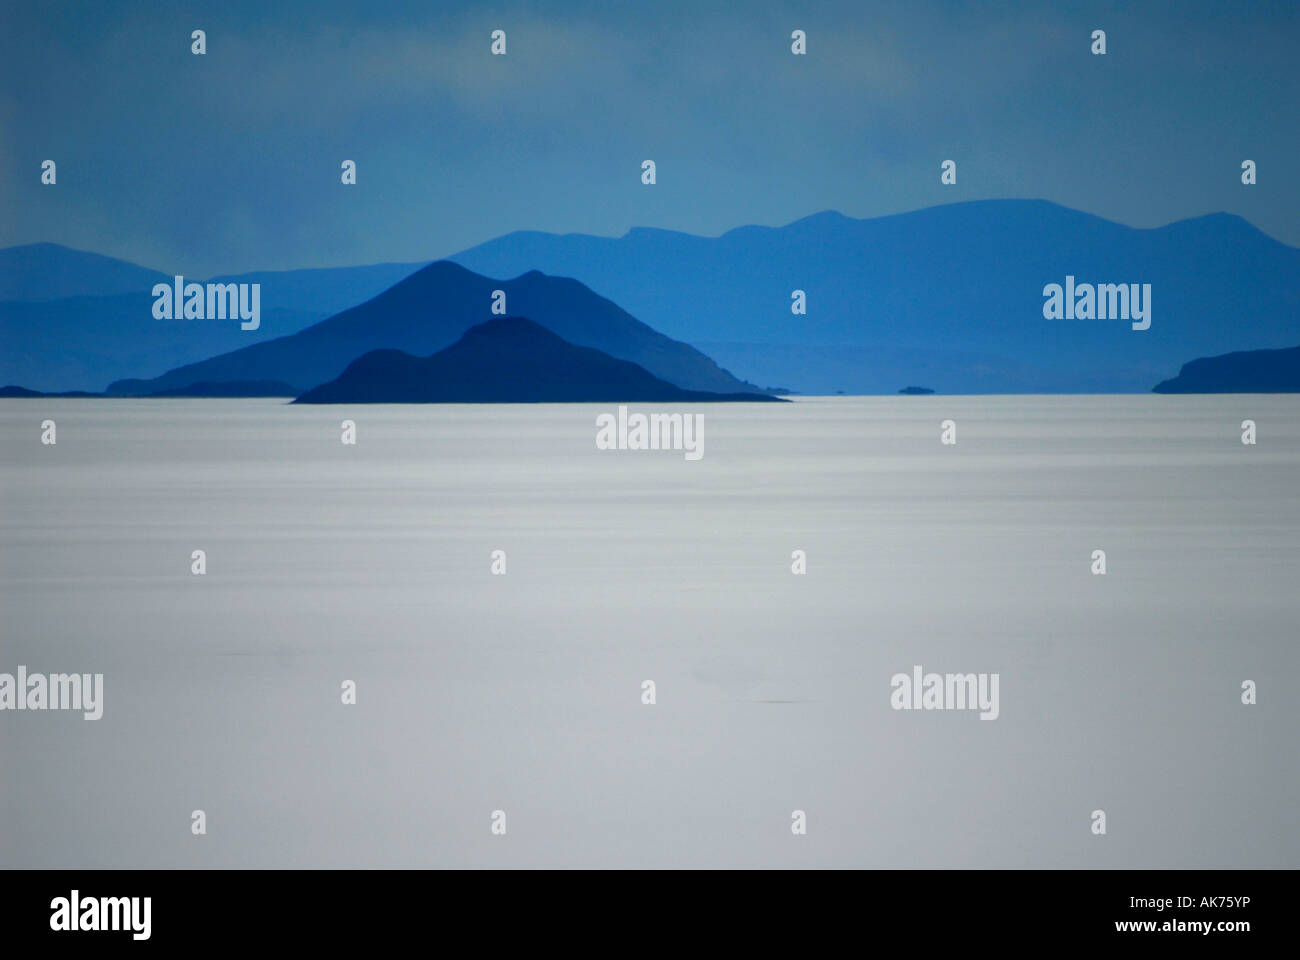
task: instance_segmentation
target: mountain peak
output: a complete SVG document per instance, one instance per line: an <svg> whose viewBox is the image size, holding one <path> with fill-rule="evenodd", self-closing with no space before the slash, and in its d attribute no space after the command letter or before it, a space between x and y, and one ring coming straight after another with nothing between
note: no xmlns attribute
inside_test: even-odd
<svg viewBox="0 0 1300 960"><path fill-rule="evenodd" d="M304 393L295 403L513 403L560 402L684 402L737 400L764 401L774 399L763 395L706 393L682 389L656 377L643 367L592 348L575 345L524 317L499 317L471 327L456 342L429 357L418 358L400 350L384 349L368 352L350 363L339 377Z"/></svg>
<svg viewBox="0 0 1300 960"><path fill-rule="evenodd" d="M412 276L461 278L468 274L472 276L472 271L451 260L444 259L435 261L417 271Z"/></svg>
<svg viewBox="0 0 1300 960"><path fill-rule="evenodd" d="M551 342L564 342L558 335L529 319L517 316L505 316L494 318L468 328L457 343L470 343L482 340L501 340Z"/></svg>
<svg viewBox="0 0 1300 960"><path fill-rule="evenodd" d="M792 224L796 223L815 224L819 225L830 224L854 219L834 209L826 209L792 221Z"/></svg>

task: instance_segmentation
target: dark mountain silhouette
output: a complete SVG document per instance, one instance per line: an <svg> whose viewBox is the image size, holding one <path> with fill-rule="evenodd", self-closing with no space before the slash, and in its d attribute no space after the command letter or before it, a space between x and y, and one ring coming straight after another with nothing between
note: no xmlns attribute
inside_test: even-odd
<svg viewBox="0 0 1300 960"><path fill-rule="evenodd" d="M1300 393L1300 346L1286 349L1243 351L1212 357L1195 359L1183 365L1177 377L1160 382L1152 390L1157 393Z"/></svg>
<svg viewBox="0 0 1300 960"><path fill-rule="evenodd" d="M10 300L0 303L0 381L22 382L46 390L98 390L123 377L142 374L155 375L191 362L291 333L370 298L417 270L422 265L389 263L370 266L253 273L211 278L186 277L186 282L261 283L261 326L257 331L242 331L237 320L154 319L152 290L155 283L172 283L172 275L52 244L37 244L0 250L0 289Z"/></svg>
<svg viewBox="0 0 1300 960"><path fill-rule="evenodd" d="M451 257L471 270L502 276L532 269L575 277L667 335L692 344L754 383L788 383L803 393L836 391L894 394L898 383L942 383L946 393L1049 392L1143 392L1186 359L1251 347L1280 348L1300 342L1300 250L1278 243L1236 216L1217 214L1152 229L1134 229L1042 200L992 200L959 203L861 221L827 211L778 228L747 225L712 239L657 229L634 229L617 238L525 232L507 235ZM1067 274L1089 283L1151 283L1153 306L1151 329L1136 332L1123 320L1044 320L1042 287L1063 282ZM791 314L791 291L807 294L807 315Z"/></svg>
<svg viewBox="0 0 1300 960"><path fill-rule="evenodd" d="M587 347L575 346L540 325L523 318L503 317L469 328L456 343L431 356L420 359L398 350L373 350L351 363L337 379L308 391L295 403L471 403L780 401L762 394L688 391L661 380L638 365Z"/></svg>
<svg viewBox="0 0 1300 960"><path fill-rule="evenodd" d="M493 280L443 260L422 269L371 300L295 333L176 369L150 381L120 381L109 386L110 394L146 394L177 389L202 381L276 380L304 388L334 379L356 358L374 349L392 349L425 357L452 344L469 328L491 317L492 291L504 290L511 314L523 314L575 345L591 347L642 366L654 375L684 389L729 393L759 390L736 379L694 348L667 338L576 281L532 272L508 281Z"/></svg>
<svg viewBox="0 0 1300 960"><path fill-rule="evenodd" d="M920 386L908 386L897 391L901 395L930 395L935 393L934 389Z"/></svg>

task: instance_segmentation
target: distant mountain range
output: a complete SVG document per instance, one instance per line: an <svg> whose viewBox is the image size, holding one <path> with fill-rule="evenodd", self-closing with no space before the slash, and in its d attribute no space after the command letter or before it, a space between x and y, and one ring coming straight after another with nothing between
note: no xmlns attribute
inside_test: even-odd
<svg viewBox="0 0 1300 960"><path fill-rule="evenodd" d="M572 345L547 329L525 318L501 317L470 328L457 342L430 357L418 358L397 350L374 350L353 361L337 379L306 392L296 403L458 403L770 401L777 398L751 392L727 394L685 390L658 378L637 364L618 359L593 348Z"/></svg>
<svg viewBox="0 0 1300 960"><path fill-rule="evenodd" d="M174 275L95 253L80 251L53 243L38 243L0 249L0 302L46 302L75 297L109 297L119 294L148 294L155 283L172 281ZM375 265L251 272L189 279L204 282L243 282L264 284L263 306L329 315L367 299L431 262L425 261L414 263L381 263Z"/></svg>
<svg viewBox="0 0 1300 960"><path fill-rule="evenodd" d="M1149 230L1130 228L1039 200L994 200L954 204L865 221L825 212L779 227L742 227L715 238L639 228L617 238L516 232L435 263L251 273L211 280L261 284L262 327L244 332L236 321L158 320L152 316L152 287L172 275L49 243L0 250L0 353L0 381L42 391L84 390L139 395L270 389L298 393L332 381L364 353L387 349L428 358L489 318L492 290L505 290L509 315L525 316L568 341L631 362L680 389L720 393L762 392L773 383L804 393L897 393L899 384L926 384L938 393L1141 392L1195 382L1202 362L1237 352L1284 351L1273 363L1291 364L1300 335L1300 251L1270 239L1238 217L1216 214ZM1151 284L1151 328L1137 331L1124 319L1045 319L1043 288L1069 278L1080 284ZM1239 385L1272 367L1254 363L1233 376ZM791 313L793 290L805 296L807 314Z"/></svg>
<svg viewBox="0 0 1300 960"><path fill-rule="evenodd" d="M750 381L785 384L803 393L895 393L900 383L925 383L941 393L1146 392L1191 358L1244 349L1272 349L1300 345L1300 250L1278 243L1236 216L1217 214L1152 229L1131 228L1040 200L991 200L959 203L862 221L826 211L778 228L746 226L712 239L657 229L634 229L618 238L524 232L510 234L451 257L474 271L507 276L529 268L576 278L665 334L689 342ZM1151 328L1136 332L1123 320L1044 320L1042 288L1069 275L1088 283L1151 283L1153 306ZM807 315L791 314L793 290L806 291Z"/></svg>
<svg viewBox="0 0 1300 960"><path fill-rule="evenodd" d="M642 366L652 374L682 389L722 393L759 393L759 388L736 379L694 348L665 337L574 280L530 272L507 282L481 276L445 260L421 269L374 298L291 335L259 343L174 370L154 379L117 381L109 386L109 393L142 395L181 389L193 383L270 380L289 384L302 391L335 379L360 355L381 349L397 350L416 356L428 356L453 344L471 327L492 318L493 290L504 290L509 313L525 316L575 345L590 347Z"/></svg>
<svg viewBox="0 0 1300 960"><path fill-rule="evenodd" d="M1287 349L1273 350L1242 351L1214 357L1196 359L1183 365L1177 377L1161 382L1153 388L1155 393L1300 393L1300 346Z"/></svg>
<svg viewBox="0 0 1300 960"><path fill-rule="evenodd" d="M154 319L152 289L155 283L172 283L173 276L118 260L45 243L0 250L0 345L0 383L17 383L44 391L101 391L109 382L131 376L157 376L173 368L296 331L376 295L419 268L422 264L396 264L247 274L208 278L217 283L261 283L261 327L254 331L241 330L238 322Z"/></svg>

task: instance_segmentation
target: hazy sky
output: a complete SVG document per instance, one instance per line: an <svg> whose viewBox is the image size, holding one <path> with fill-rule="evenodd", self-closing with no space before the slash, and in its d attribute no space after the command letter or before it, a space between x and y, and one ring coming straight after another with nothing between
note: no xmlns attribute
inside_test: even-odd
<svg viewBox="0 0 1300 960"><path fill-rule="evenodd" d="M583 2L474 4L357 2L69 3L0 2L0 246L49 240L195 276L222 272L437 258L518 228L619 235L632 226L656 226L714 235L747 223L780 224L829 207L861 218L964 199L1036 196L1132 225L1151 226L1219 210L1240 214L1276 238L1300 246L1300 56L1300 3L954 3ZM490 55L490 32L507 30L507 56ZM1090 55L1090 32L1107 30L1107 56ZM956 187L939 184L943 159L959 164ZM1258 162L1258 186L1239 182L1244 158ZM340 184L340 162L357 161L358 185ZM808 55L791 55L790 32L807 31ZM40 164L57 161L58 185L40 185ZM207 31L207 55L189 52L194 28ZM640 164L656 160L658 184L641 185Z"/></svg>

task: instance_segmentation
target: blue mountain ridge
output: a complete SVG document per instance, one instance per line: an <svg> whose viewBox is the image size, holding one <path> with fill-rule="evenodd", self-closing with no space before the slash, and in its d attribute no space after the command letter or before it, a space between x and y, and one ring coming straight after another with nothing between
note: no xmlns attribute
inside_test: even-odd
<svg viewBox="0 0 1300 960"><path fill-rule="evenodd" d="M450 257L472 270L500 275L531 269L574 277L668 335L686 341L753 382L786 384L802 393L895 393L899 383L926 383L941 393L1146 392L1190 358L1249 348L1282 348L1300 343L1300 251L1271 239L1237 216L1214 214L1153 229L1132 228L1041 200L989 200L957 203L861 221L828 210L781 227L743 226L713 239L657 229L633 229L621 237L523 232L509 234ZM1151 329L1136 332L1124 320L1045 320L1042 288L1069 275L1081 283L1151 283L1153 308ZM807 294L807 316L791 314L791 293L798 288Z"/></svg>
<svg viewBox="0 0 1300 960"><path fill-rule="evenodd" d="M958 203L863 221L828 211L779 227L745 226L713 238L639 227L618 238L521 232L506 235L450 258L481 275L464 290L436 291L416 263L241 274L218 280L262 283L262 328L246 332L230 321L155 321L150 288L170 275L48 243L0 250L0 291L31 297L56 292L60 299L0 302L0 381L48 391L96 390L113 380L115 392L149 394L234 382L269 381L298 390L327 381L365 351L389 347L427 356L484 319L484 299L492 288L510 286L510 313L526 314L570 340L633 361L682 388L728 391L757 389L747 382L783 383L803 393L896 393L899 383L924 383L941 393L1145 392L1171 378L1191 358L1289 348L1300 342L1300 251L1271 239L1238 217L1218 213L1151 229L1134 229L1041 200L994 200ZM1125 320L1045 320L1042 287L1069 276L1081 283L1150 283L1152 328L1134 332ZM808 315L790 313L790 292L807 291ZM135 286L135 292L87 296L85 290ZM402 284L423 273L419 294ZM734 378L708 356L740 374Z"/></svg>

